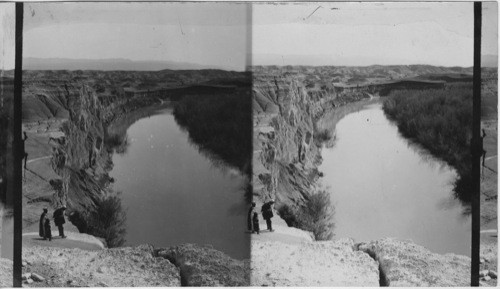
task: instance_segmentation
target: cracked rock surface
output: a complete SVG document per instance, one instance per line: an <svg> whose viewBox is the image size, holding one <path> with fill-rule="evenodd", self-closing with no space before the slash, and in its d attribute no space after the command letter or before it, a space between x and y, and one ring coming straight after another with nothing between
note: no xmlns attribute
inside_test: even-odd
<svg viewBox="0 0 500 289"><path fill-rule="evenodd" d="M136 247L129 247L91 251L79 249L56 248L36 246L23 248L23 260L27 261L27 265L22 272L34 272L44 278L44 282L35 282L28 285L31 287L82 287L86 286L97 287L105 287L109 286L124 287L138 286L142 287L161 286L180 286L180 276L178 268L165 259L153 256L153 248L147 244Z"/></svg>
<svg viewBox="0 0 500 289"><path fill-rule="evenodd" d="M403 241L389 238L385 238L380 240L359 244L359 250L366 252L380 263L380 267L387 280L389 286L394 287L421 286L427 287L434 286L444 287L451 286L470 286L470 266L471 260L469 257L453 254L446 254L442 255L430 252L429 250L421 246L408 241Z"/></svg>
<svg viewBox="0 0 500 289"><path fill-rule="evenodd" d="M181 282L183 286L249 286L249 268L248 261L242 261L234 259L223 253L207 246L200 246L192 244L185 244L179 246L162 249L158 249L156 255L169 260L180 269Z"/></svg>

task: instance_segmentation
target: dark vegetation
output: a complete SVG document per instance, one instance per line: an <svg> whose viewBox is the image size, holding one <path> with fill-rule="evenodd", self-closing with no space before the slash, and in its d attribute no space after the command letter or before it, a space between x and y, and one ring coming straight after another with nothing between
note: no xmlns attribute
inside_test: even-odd
<svg viewBox="0 0 500 289"><path fill-rule="evenodd" d="M472 134L472 84L454 84L441 89L435 89L422 91L410 90L393 91L385 101L383 108L387 116L397 123L400 133L405 137L419 144L434 156L445 161L449 165L456 169L458 176L455 182L454 189L456 197L466 204L470 204L472 188L470 142Z"/></svg>
<svg viewBox="0 0 500 289"><path fill-rule="evenodd" d="M70 216L70 220L78 229L81 233L85 233L102 238L106 241L107 246L111 248L121 246L125 243L126 227L125 229L126 213L122 207L119 195L113 195L100 198L95 204L96 208L92 210L80 212L75 211Z"/></svg>
<svg viewBox="0 0 500 289"><path fill-rule="evenodd" d="M6 204L7 198L7 178L8 180L7 171L11 172L13 170L6 170L9 167L8 162L9 154L12 150L13 135L8 133L11 132L13 127L13 101L14 87L13 79L1 77L0 82L2 85L2 90L0 93L0 203Z"/></svg>
<svg viewBox="0 0 500 289"><path fill-rule="evenodd" d="M175 103L173 113L176 121L182 128L187 130L189 134L189 139L203 152L216 162L221 159L224 163L239 169L244 174L250 175L251 171L252 147L252 110L251 99L249 89L239 89L228 92L223 90L219 93L209 94L192 94L183 96L179 101Z"/></svg>
<svg viewBox="0 0 500 289"><path fill-rule="evenodd" d="M304 205L296 208L286 205L281 206L278 210L280 217L284 219L289 226L312 232L314 235L316 240L331 240L335 234L333 232L335 225L333 221L334 209L331 203L331 193L325 190L321 190L313 194L306 200Z"/></svg>

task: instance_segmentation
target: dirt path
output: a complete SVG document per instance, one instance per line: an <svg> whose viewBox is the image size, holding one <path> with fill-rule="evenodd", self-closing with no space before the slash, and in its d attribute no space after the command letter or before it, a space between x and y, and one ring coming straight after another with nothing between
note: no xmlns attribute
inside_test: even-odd
<svg viewBox="0 0 500 289"><path fill-rule="evenodd" d="M27 160L27 164L37 161L45 159L48 159L52 157L52 155L47 155L49 156L45 156L32 159Z"/></svg>

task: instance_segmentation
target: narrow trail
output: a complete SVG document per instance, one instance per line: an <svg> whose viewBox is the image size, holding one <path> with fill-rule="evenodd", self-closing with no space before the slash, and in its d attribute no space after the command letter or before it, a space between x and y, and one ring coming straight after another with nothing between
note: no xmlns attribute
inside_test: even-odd
<svg viewBox="0 0 500 289"><path fill-rule="evenodd" d="M485 158L485 161L490 160L497 157L497 155L493 155L495 156L492 156Z"/></svg>
<svg viewBox="0 0 500 289"><path fill-rule="evenodd" d="M27 163L31 163L37 161L45 159L48 159L52 157L52 155L47 155L49 156L45 156L32 159L28 160Z"/></svg>

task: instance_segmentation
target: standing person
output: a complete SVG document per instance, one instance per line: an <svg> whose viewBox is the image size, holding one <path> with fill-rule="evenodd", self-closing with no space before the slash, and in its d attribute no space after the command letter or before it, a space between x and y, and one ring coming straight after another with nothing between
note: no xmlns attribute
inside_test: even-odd
<svg viewBox="0 0 500 289"><path fill-rule="evenodd" d="M486 136L485 130L483 128L482 131L481 143L482 155L482 164L483 168L485 166L485 162L486 150L484 148L484 139Z"/></svg>
<svg viewBox="0 0 500 289"><path fill-rule="evenodd" d="M274 200L271 200L263 205L261 210L262 212L263 218L266 220L267 228L270 232L273 232L271 219L273 216L273 209L272 207L274 203Z"/></svg>
<svg viewBox="0 0 500 289"><path fill-rule="evenodd" d="M45 224L45 220L49 218L47 218L48 209L44 207L43 212L40 217L39 224L39 236L45 239L45 232L44 228Z"/></svg>
<svg viewBox="0 0 500 289"><path fill-rule="evenodd" d="M23 158L24 162L24 169L26 169L27 160L28 156L28 152L27 154L25 146L26 141L28 138L26 132L23 132L24 136L24 139L22 139Z"/></svg>
<svg viewBox="0 0 500 289"><path fill-rule="evenodd" d="M50 241L52 240L51 227L49 218L45 218L44 229L44 240L48 239Z"/></svg>
<svg viewBox="0 0 500 289"><path fill-rule="evenodd" d="M252 227L252 220L253 214L255 210L256 204L255 202L252 202L251 206L248 212L247 225L248 231L253 232Z"/></svg>
<svg viewBox="0 0 500 289"><path fill-rule="evenodd" d="M254 211L252 220L253 222L253 226L252 233L255 233L260 234L260 230L258 214L259 213L255 212Z"/></svg>
<svg viewBox="0 0 500 289"><path fill-rule="evenodd" d="M66 238L65 234L64 236L64 231L63 224L65 223L64 212L66 209L66 207L64 206L55 211L53 215L55 224L58 228L59 232L59 236L62 238Z"/></svg>

